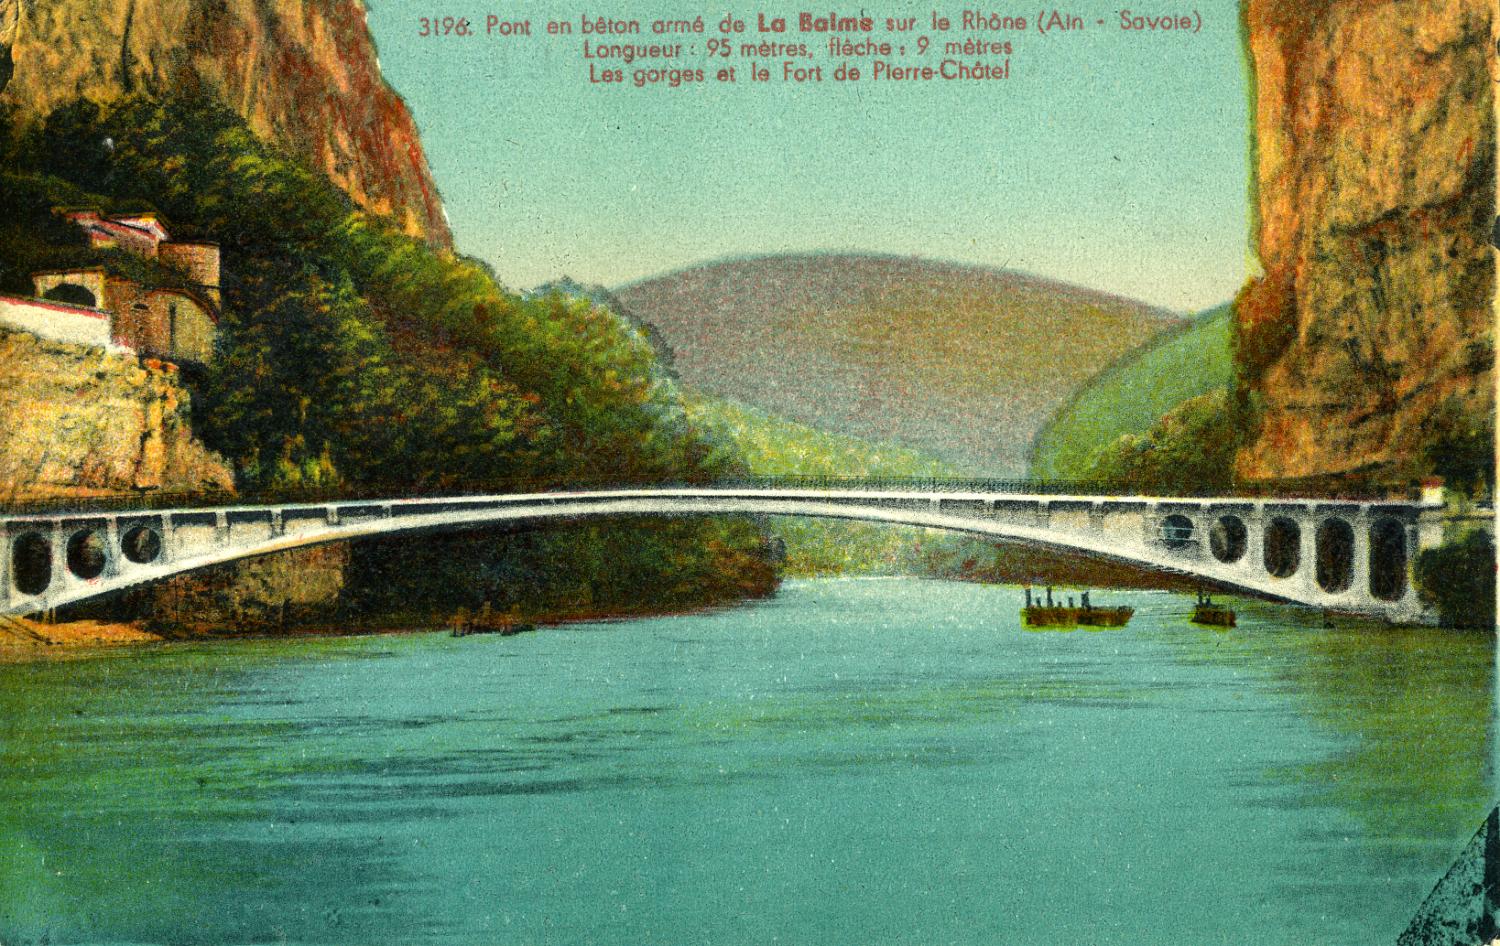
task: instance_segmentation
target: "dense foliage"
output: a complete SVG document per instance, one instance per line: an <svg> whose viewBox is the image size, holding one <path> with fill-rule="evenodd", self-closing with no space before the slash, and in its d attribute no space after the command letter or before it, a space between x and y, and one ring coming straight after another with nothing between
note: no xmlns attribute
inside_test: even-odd
<svg viewBox="0 0 1500 946"><path fill-rule="evenodd" d="M745 460L752 473L763 475L805 475L906 478L962 476L962 472L917 451L818 430L743 404L692 393L685 400L690 421ZM784 543L786 573L798 576L837 574L912 574L930 577L977 577L975 572L996 557L989 542L940 531L826 519L777 517L767 527Z"/></svg>
<svg viewBox="0 0 1500 946"><path fill-rule="evenodd" d="M1432 438L1425 459L1434 474L1443 478L1447 485L1472 497L1485 496L1493 497L1496 465L1494 417L1492 413L1475 414L1464 409L1458 402L1449 400L1442 405L1428 422L1427 428Z"/></svg>
<svg viewBox="0 0 1500 946"><path fill-rule="evenodd" d="M1182 495L1228 493L1233 489L1234 458L1241 439L1230 408L1228 392L1222 389L1184 402L1166 416L1145 436L1126 434L1095 454L1090 479L1098 482L1101 488L1117 492L1162 495Z"/></svg>
<svg viewBox="0 0 1500 946"><path fill-rule="evenodd" d="M0 196L0 289L24 291L26 273L43 262L82 253L75 231L50 213L58 204L157 210L172 224L175 237L216 240L222 246L224 310L217 359L194 393L199 437L231 460L243 488L327 487L353 494L486 490L598 480L701 481L740 469L732 452L712 444L689 426L672 381L658 368L641 333L591 301L555 293L525 300L503 288L484 264L433 249L358 209L331 183L254 136L239 117L208 99L152 100L136 97L105 109L84 101L70 105L10 139ZM569 583L592 584L587 607L598 611L682 586L682 576L732 572L759 551L761 536L743 523L601 525L532 547L570 563ZM477 568L496 555L483 537L444 540ZM591 560L595 547L612 548L641 568ZM511 556L508 567L539 575L547 569ZM410 579L375 562L355 570ZM466 571L437 569L451 587ZM631 587L617 587L617 574L630 574Z"/></svg>
<svg viewBox="0 0 1500 946"><path fill-rule="evenodd" d="M1415 563L1414 578L1419 595L1426 604L1436 608L1444 626L1489 629L1495 627L1496 615L1495 600L1496 562L1493 540L1487 530L1477 528L1460 539L1420 553Z"/></svg>

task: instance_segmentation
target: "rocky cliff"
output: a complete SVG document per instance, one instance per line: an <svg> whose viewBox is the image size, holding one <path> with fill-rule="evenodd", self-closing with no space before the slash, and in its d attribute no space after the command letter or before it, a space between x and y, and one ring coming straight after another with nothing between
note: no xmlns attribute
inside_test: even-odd
<svg viewBox="0 0 1500 946"><path fill-rule="evenodd" d="M159 491L212 491L233 489L232 474L222 460L193 439L188 413L188 399L174 369L85 347L50 343L25 333L0 330L0 481L7 501Z"/></svg>
<svg viewBox="0 0 1500 946"><path fill-rule="evenodd" d="M0 0L0 104L14 105L23 116L43 114L80 96L103 102L128 93L206 89L238 111L258 133L284 144L314 167L322 169L362 207L394 218L409 232L444 247L452 240L413 120L401 98L383 82L361 0L95 0Z"/></svg>
<svg viewBox="0 0 1500 946"><path fill-rule="evenodd" d="M1495 125L1490 55L1493 0L1330 0L1318 3L1244 0L1254 78L1260 257L1265 273L1237 301L1237 363L1256 407L1254 427L1236 462L1241 478L1302 477L1369 467L1397 475L1419 472L1421 456L1437 434L1433 418L1455 413L1477 416L1493 410L1491 302L1495 281L1493 253L1488 244L1495 203Z"/></svg>
<svg viewBox="0 0 1500 946"><path fill-rule="evenodd" d="M0 499L18 501L171 491L208 492L233 490L233 476L224 462L194 439L190 426L188 395L173 367L84 347L47 342L28 334L0 330ZM327 620L339 599L349 555L348 546L334 545L225 565L148 586L131 593L124 602L110 600L69 609L68 615L116 620L126 616L176 628L273 628Z"/></svg>

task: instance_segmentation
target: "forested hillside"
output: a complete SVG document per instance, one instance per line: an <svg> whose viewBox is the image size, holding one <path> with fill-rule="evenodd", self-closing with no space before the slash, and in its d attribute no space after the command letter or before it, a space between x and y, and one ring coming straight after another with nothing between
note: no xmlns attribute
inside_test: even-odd
<svg viewBox="0 0 1500 946"><path fill-rule="evenodd" d="M330 181L254 135L237 115L208 99L176 98L163 103L135 97L104 109L79 101L16 134L0 135L0 291L27 293L29 271L93 255L52 212L58 204L161 212L179 238L213 239L222 245L224 308L217 358L194 386L195 431L205 444L231 461L240 489L325 488L351 494L484 490L598 480L699 481L735 471L737 459L690 426L673 382L657 366L642 336L608 311L560 294L525 300L505 290L486 267L406 235L391 222L362 212ZM441 593L443 607L487 596L513 599L515 576L532 576L537 598L554 610L609 611L620 607L685 606L769 589L774 581L758 527L744 521L685 521L595 525L524 541L474 536L430 540L421 589L399 543L358 547L351 573L369 580L341 605L361 600L439 605L418 593ZM171 279L160 267L142 278Z"/></svg>
<svg viewBox="0 0 1500 946"><path fill-rule="evenodd" d="M1107 368L1081 387L1039 432L1031 450L1030 474L1045 479L1082 479L1090 477L1098 454L1124 435L1145 436L1163 416L1191 398L1228 388L1233 379L1230 336L1231 310L1228 304L1200 313L1191 322L1160 335Z"/></svg>

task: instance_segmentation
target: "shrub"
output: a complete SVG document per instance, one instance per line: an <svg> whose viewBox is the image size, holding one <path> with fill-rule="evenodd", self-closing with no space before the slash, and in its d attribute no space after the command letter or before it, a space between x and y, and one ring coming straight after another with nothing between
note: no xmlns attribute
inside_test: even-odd
<svg viewBox="0 0 1500 946"><path fill-rule="evenodd" d="M1429 606L1436 608L1444 626L1487 629L1495 627L1495 590L1496 560L1493 540L1488 531L1480 529L1469 533L1460 539L1420 553L1415 563L1414 578L1420 599Z"/></svg>

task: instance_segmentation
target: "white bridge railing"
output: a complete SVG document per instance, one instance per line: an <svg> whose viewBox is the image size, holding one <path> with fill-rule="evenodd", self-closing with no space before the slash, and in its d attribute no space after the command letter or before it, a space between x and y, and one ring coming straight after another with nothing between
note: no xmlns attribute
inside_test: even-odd
<svg viewBox="0 0 1500 946"><path fill-rule="evenodd" d="M1189 576L1247 593L1313 606L1410 622L1428 618L1409 581L1409 566L1418 551L1441 540L1442 504L1410 498L1156 497L1020 491L1021 481L972 480L856 481L833 478L773 478L716 485L557 491L421 498L246 502L156 508L159 498L92 508L13 508L0 512L0 615L45 611L216 564L324 543L429 531L543 523L600 516L723 515L810 516L942 529L1077 552Z"/></svg>

